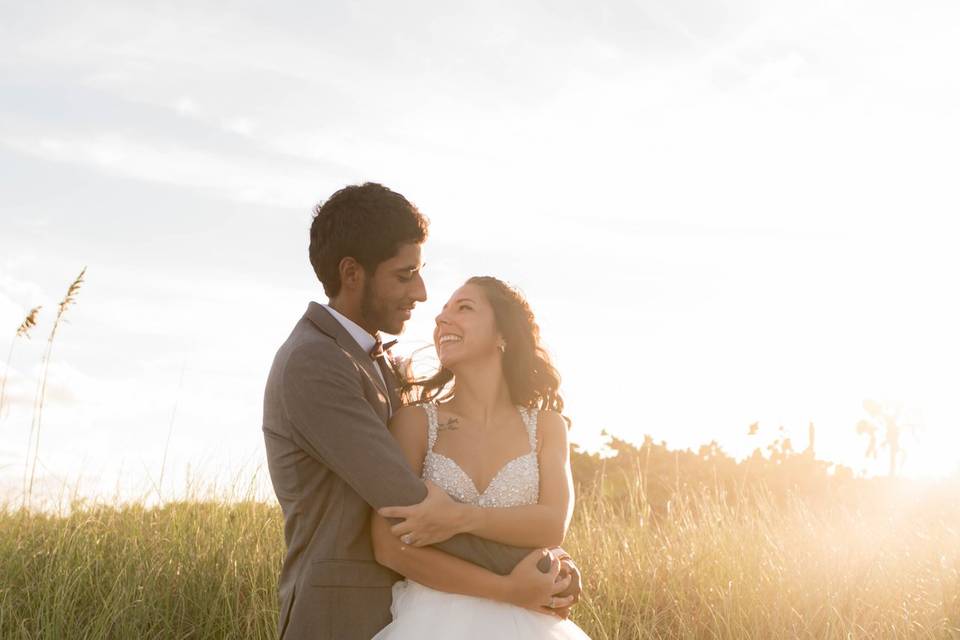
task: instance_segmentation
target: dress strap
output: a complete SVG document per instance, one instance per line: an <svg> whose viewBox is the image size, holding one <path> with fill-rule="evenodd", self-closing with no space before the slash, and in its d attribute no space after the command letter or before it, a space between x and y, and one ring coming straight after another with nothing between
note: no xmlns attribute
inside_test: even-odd
<svg viewBox="0 0 960 640"><path fill-rule="evenodd" d="M428 429L428 451L432 451L438 436L438 408L436 404L432 402L427 402L422 405L427 415Z"/></svg>
<svg viewBox="0 0 960 640"><path fill-rule="evenodd" d="M539 409L535 407L532 408L518 407L525 426L527 430L532 453L536 451L537 439L537 421Z"/></svg>

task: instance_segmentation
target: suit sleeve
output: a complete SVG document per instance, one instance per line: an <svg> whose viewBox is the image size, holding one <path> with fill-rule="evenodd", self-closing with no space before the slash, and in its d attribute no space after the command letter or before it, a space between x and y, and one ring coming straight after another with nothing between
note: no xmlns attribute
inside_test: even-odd
<svg viewBox="0 0 960 640"><path fill-rule="evenodd" d="M284 410L292 426L294 440L310 455L323 463L346 482L373 508L416 504L426 497L426 487L408 466L399 447L377 414L365 398L356 365L335 345L303 345L291 354L283 370L281 381L281 394ZM443 551L503 575L507 574L530 550L501 544L466 534L461 534L434 546Z"/></svg>

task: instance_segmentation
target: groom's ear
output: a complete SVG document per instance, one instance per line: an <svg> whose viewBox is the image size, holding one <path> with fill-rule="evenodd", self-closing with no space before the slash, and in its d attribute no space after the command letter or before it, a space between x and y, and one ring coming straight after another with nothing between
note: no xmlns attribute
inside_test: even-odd
<svg viewBox="0 0 960 640"><path fill-rule="evenodd" d="M341 284L341 288L346 288L352 290L356 290L362 287L366 273L362 266L355 258L347 256L342 259L338 266Z"/></svg>

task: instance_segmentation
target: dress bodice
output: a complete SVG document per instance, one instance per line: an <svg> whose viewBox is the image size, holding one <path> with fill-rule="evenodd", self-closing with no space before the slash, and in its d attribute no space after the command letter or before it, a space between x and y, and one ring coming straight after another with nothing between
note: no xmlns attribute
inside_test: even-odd
<svg viewBox="0 0 960 640"><path fill-rule="evenodd" d="M458 501L483 507L507 507L534 504L539 501L539 469L536 448L537 410L517 407L527 431L531 450L507 462L495 475L488 486L480 493L472 480L454 460L433 450L438 436L438 406L434 403L424 403L423 407L428 417L428 446L423 465L423 479L432 481Z"/></svg>

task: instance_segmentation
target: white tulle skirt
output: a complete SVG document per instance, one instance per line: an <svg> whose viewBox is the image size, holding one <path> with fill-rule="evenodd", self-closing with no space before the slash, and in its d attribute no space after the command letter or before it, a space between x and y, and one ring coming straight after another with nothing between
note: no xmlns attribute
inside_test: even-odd
<svg viewBox="0 0 960 640"><path fill-rule="evenodd" d="M537 639L560 640L589 640L588 636L571 621L492 600L438 591L409 580L404 580L394 584L391 611L394 620L376 635L374 640L423 640L427 638L453 638L465 640Z"/></svg>

